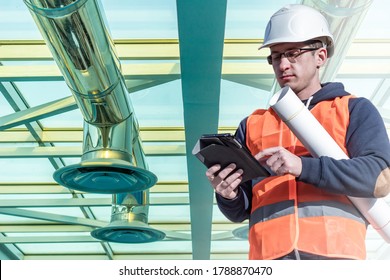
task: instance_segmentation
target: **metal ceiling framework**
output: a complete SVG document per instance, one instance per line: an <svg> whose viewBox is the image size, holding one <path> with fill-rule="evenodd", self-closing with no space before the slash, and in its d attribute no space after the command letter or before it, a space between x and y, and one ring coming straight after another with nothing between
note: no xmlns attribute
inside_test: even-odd
<svg viewBox="0 0 390 280"><path fill-rule="evenodd" d="M166 233L166 239L157 242L141 244L119 244L97 240L89 235L93 229L105 227L109 222L112 199L110 195L95 195L67 189L54 182L12 182L0 180L0 250L4 258L27 259L247 259L247 241L234 237L233 230L241 228L243 224L232 224L218 213L211 189L203 176L204 169L193 157L187 156L188 180L160 181L150 189L150 207L158 209L179 209L188 213L177 217L151 216L149 222L151 226ZM184 127L140 127L140 133L146 158L184 156L189 155L195 141L201 133L233 132L235 127L221 127L218 123L220 85L221 79L269 91L273 88L273 72L266 62L267 50L258 51L259 40L224 39L226 11L226 1L177 1L179 40L114 40L115 47L122 64L122 71L128 91L135 94L140 91L177 80L181 80L184 109ZM82 157L83 127L71 128L63 127L47 128L40 122L45 119L58 116L77 109L74 98L70 96L31 107L18 87L19 82L49 83L64 80L44 42L39 40L0 41L0 91L15 112L0 117L0 160L13 159L47 159L54 170L65 166L65 160ZM379 109L389 129L390 127L389 95L390 85L390 40L355 40L345 52L345 61L338 65L336 79L379 79L375 89L369 97ZM390 258L390 248L371 230L368 235L369 258ZM78 251L63 249L68 244L79 244ZM100 218L102 212L107 214L105 218ZM46 249L37 250L39 246Z"/></svg>

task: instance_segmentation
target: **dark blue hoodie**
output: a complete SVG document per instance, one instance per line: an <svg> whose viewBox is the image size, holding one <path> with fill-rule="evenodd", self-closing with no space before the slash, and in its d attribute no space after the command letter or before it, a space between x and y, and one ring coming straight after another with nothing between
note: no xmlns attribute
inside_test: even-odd
<svg viewBox="0 0 390 280"><path fill-rule="evenodd" d="M336 160L332 158L324 156L319 158L305 157L301 157L302 161L302 174L296 179L313 185L326 191L356 197L374 197L374 191L377 180L383 170L389 168L390 164L390 145L388 135L381 116L372 103L367 98L351 98L349 102L350 122L347 130L346 139L346 143L349 159L343 160ZM219 195L216 195L219 208L224 215L233 222L240 222L248 218L251 209L252 189L252 183L248 182L241 185L237 197L232 200L225 199ZM332 100L336 97L350 95L345 90L343 84L339 83L328 83L322 85L322 89L315 93L310 101L309 109L313 108L318 103L325 100ZM236 137L241 143L245 145L246 125L246 117L240 124L236 132Z"/></svg>

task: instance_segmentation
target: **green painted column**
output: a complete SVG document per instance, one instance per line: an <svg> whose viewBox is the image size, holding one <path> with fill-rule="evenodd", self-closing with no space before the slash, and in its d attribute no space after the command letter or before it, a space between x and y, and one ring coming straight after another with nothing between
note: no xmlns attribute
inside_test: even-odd
<svg viewBox="0 0 390 280"><path fill-rule="evenodd" d="M186 144L189 186L191 222L193 259L210 259L212 213L213 191L205 176L205 168L191 153L193 147L200 136L205 133L216 133L218 129L219 107L222 62L227 0L177 0L177 9L179 32L181 74Z"/></svg>

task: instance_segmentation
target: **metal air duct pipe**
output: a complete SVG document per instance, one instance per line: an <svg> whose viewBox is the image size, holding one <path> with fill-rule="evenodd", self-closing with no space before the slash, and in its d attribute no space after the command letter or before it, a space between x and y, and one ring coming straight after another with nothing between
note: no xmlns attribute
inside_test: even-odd
<svg viewBox="0 0 390 280"><path fill-rule="evenodd" d="M164 232L151 228L148 224L148 208L146 205L148 204L146 192L125 193L113 195L113 202L111 218L111 222L107 226L93 230L91 234L93 237L106 242L129 243L143 243L157 241L164 239L166 235Z"/></svg>
<svg viewBox="0 0 390 280"><path fill-rule="evenodd" d="M72 189L89 192L102 193L119 193L141 191L149 188L155 184L157 180L156 176L146 169L135 167L133 163L133 153L134 129L135 116L128 95L127 89L120 71L120 63L115 51L114 46L104 22L104 18L100 8L98 0L24 0L30 11L57 63L81 111L85 121L84 129L83 152L81 163L67 166L58 170L54 173L54 179L60 184Z"/></svg>
<svg viewBox="0 0 390 280"><path fill-rule="evenodd" d="M139 192L113 194L113 203L111 213L111 221L107 226L93 230L91 234L93 237L107 242L128 243L143 243L156 241L164 239L166 235L164 232L152 228L148 225L149 197L149 189ZM134 156L138 166L144 168L148 168L146 163L145 156L141 148L139 137L135 137L136 141L134 143Z"/></svg>

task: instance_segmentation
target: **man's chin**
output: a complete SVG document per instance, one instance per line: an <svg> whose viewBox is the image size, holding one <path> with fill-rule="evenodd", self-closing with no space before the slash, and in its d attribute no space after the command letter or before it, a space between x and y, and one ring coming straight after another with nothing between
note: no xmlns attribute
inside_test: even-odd
<svg viewBox="0 0 390 280"><path fill-rule="evenodd" d="M279 84L281 88L286 87L287 86L291 88L291 83L287 81L278 81Z"/></svg>

